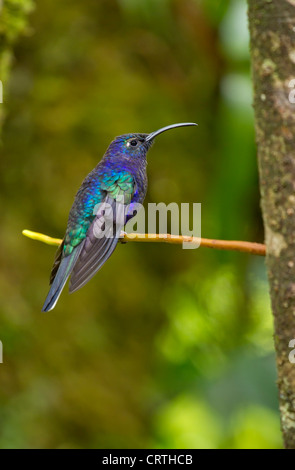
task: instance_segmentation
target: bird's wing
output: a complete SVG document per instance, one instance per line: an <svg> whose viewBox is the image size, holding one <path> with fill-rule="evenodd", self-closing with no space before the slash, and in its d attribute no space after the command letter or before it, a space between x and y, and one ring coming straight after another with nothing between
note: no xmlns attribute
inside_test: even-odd
<svg viewBox="0 0 295 470"><path fill-rule="evenodd" d="M124 173L111 179L101 185L102 190L106 191L106 196L103 202L98 205L96 209L96 215L87 232L83 248L75 264L71 277L69 291L73 292L77 290L87 283L102 266L111 255L116 247L119 238L126 221L126 206L130 203L135 190L135 182L133 176L127 173Z"/></svg>

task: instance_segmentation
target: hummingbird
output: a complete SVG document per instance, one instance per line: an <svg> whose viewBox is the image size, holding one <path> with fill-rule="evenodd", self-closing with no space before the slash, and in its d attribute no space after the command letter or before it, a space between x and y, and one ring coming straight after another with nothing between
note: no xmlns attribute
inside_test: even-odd
<svg viewBox="0 0 295 470"><path fill-rule="evenodd" d="M128 220L134 216L133 207L137 204L143 204L147 189L146 159L148 151L152 145L156 136L170 129L187 126L196 126L196 123L178 123L163 127L149 134L141 133L132 133L118 136L112 141L98 165L87 175L77 193L70 211L65 236L56 253L50 277L50 289L42 309L43 313L52 310L55 306L68 278L70 277L69 292L77 291L91 279L113 253L121 236L121 232Z"/></svg>

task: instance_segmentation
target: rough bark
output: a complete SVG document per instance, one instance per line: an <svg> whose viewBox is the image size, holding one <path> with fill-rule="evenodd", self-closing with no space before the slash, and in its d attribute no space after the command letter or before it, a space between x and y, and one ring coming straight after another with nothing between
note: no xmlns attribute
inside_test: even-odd
<svg viewBox="0 0 295 470"><path fill-rule="evenodd" d="M254 85L254 105L256 134L260 180L261 204L264 222L267 253L266 260L269 280L275 332L274 336L277 359L278 381L281 422L285 448L295 449L295 365L289 361L290 348L289 343L295 336L295 106L292 92L295 82L295 0L248 0L248 7L253 81Z"/></svg>

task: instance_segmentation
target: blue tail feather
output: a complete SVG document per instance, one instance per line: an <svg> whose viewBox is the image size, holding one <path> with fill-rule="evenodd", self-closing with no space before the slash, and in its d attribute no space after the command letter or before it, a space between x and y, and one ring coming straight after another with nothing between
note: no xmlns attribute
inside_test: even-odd
<svg viewBox="0 0 295 470"><path fill-rule="evenodd" d="M55 277L53 281L48 294L43 305L42 312L48 312L54 308L63 289L72 271L79 256L84 243L82 243L77 247L75 248L72 254L62 259L59 267Z"/></svg>

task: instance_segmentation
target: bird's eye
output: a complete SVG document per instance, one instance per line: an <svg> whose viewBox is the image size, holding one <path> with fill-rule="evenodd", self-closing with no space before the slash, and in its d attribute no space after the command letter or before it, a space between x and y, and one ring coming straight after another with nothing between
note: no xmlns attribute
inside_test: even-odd
<svg viewBox="0 0 295 470"><path fill-rule="evenodd" d="M138 145L138 141L134 139L134 140L129 141L127 144L127 146L131 147L129 146L136 147Z"/></svg>

